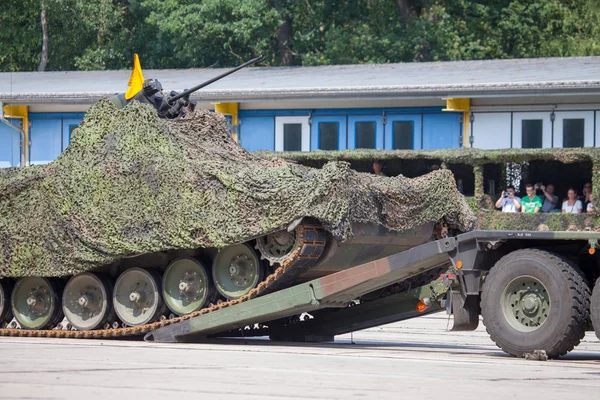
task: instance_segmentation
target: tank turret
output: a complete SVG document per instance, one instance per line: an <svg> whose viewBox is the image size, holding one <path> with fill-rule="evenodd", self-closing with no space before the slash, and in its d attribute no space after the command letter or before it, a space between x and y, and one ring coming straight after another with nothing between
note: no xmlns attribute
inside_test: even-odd
<svg viewBox="0 0 600 400"><path fill-rule="evenodd" d="M167 97L163 92L163 87L159 80L151 78L143 81L142 88L132 97L128 99L126 93L122 93L116 94L111 97L111 102L116 106L120 108L125 106L134 100L144 103L153 105L157 112L160 118L173 119L183 115L193 110L195 103L189 99L191 94L237 71L262 60L265 57L261 55L250 60L213 78L181 92L171 91Z"/></svg>

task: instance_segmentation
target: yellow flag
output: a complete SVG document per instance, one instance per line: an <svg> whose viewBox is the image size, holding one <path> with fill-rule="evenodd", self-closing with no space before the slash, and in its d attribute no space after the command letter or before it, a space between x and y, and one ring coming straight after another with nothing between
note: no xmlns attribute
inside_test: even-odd
<svg viewBox="0 0 600 400"><path fill-rule="evenodd" d="M126 101L135 96L143 87L144 79L141 66L139 59L138 54L134 54L134 65L128 84L129 88L125 94Z"/></svg>

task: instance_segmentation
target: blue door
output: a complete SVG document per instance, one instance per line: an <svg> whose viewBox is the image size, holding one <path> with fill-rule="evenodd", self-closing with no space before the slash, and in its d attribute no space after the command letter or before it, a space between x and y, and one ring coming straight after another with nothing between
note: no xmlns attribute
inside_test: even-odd
<svg viewBox="0 0 600 400"><path fill-rule="evenodd" d="M384 142L383 138L384 134L383 129L383 123L381 115L348 116L348 149L365 148L383 149Z"/></svg>
<svg viewBox="0 0 600 400"><path fill-rule="evenodd" d="M459 142L461 126L460 118L461 114L457 113L442 113L438 114L424 114L423 125L423 149L439 149L456 148L460 146Z"/></svg>
<svg viewBox="0 0 600 400"><path fill-rule="evenodd" d="M311 150L342 150L347 148L347 131L346 116L312 116L311 135Z"/></svg>
<svg viewBox="0 0 600 400"><path fill-rule="evenodd" d="M31 165L48 163L56 159L62 151L63 147L63 140L62 119L37 119L31 121L30 138L30 147L29 160Z"/></svg>
<svg viewBox="0 0 600 400"><path fill-rule="evenodd" d="M389 150L402 149L422 149L421 126L421 114L408 114L406 115L388 115L386 120L385 133L385 149Z"/></svg>
<svg viewBox="0 0 600 400"><path fill-rule="evenodd" d="M62 130L61 147L63 152L69 144L71 140L71 134L78 126L81 123L82 119L63 119L62 124Z"/></svg>
<svg viewBox="0 0 600 400"><path fill-rule="evenodd" d="M20 132L16 129L14 129L0 122L0 168L15 167L20 165ZM21 119L10 119L9 122L20 128L21 126Z"/></svg>

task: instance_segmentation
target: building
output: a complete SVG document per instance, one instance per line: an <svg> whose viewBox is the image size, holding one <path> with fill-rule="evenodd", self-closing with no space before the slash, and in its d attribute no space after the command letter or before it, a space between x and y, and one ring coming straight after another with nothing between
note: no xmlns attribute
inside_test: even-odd
<svg viewBox="0 0 600 400"><path fill-rule="evenodd" d="M467 146L490 149L600 146L600 57L559 58L337 66L246 68L195 93L192 97L200 106L226 114L234 135L246 150L299 150L304 151L364 148L389 149L434 149ZM0 167L46 163L56 158L68 145L71 132L81 121L88 107L102 97L126 90L130 71L63 72L24 72L0 74L0 101L4 107L4 118L0 127ZM182 90L214 77L224 71L213 69L190 69L186 70L144 70L145 78L158 78L166 90Z"/></svg>

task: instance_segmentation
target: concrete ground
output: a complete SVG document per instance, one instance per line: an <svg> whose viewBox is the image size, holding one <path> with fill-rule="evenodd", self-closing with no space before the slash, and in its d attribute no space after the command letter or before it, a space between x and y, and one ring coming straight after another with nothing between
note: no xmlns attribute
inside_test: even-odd
<svg viewBox="0 0 600 400"><path fill-rule="evenodd" d="M448 318L444 312L434 315L354 333L336 338L336 343L307 345L273 343L263 340L232 340L198 344L156 344L139 341L112 341L22 338L0 338L0 399L188 399L374 399L494 399L531 396L539 399L600 398L600 343L591 332L575 350L563 359L555 361L530 361L508 357L491 342L482 326L475 332L447 332Z"/></svg>

